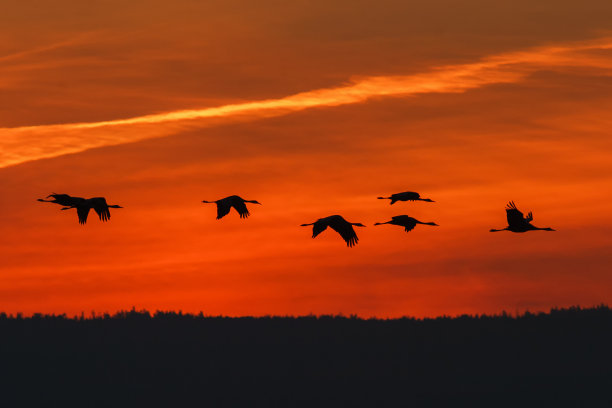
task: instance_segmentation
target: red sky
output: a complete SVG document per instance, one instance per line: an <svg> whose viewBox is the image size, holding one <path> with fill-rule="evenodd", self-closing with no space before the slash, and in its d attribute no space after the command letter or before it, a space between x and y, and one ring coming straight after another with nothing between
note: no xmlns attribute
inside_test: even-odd
<svg viewBox="0 0 612 408"><path fill-rule="evenodd" d="M612 303L612 187L612 2L504 1L358 2L132 1L53 2L14 2L0 15L0 311L66 313L114 311L133 307L233 315L337 313L384 317L537 310L560 306ZM108 224L92 216L85 227L78 224L74 211L59 211L59 206L35 202L53 191L85 197L101 196L126 208L114 210ZM358 230L359 244L350 250L332 230L313 240L303 224L334 213L369 226ZM555 228L558 232L488 233L506 225L504 206L512 199L523 212L534 211L534 225ZM200 203L233 194L262 202L245 221L233 213L217 222L214 208ZM399 227L372 225L402 213L441 227L420 226L408 234ZM375 197L407 190L419 191L437 203L387 203Z"/></svg>

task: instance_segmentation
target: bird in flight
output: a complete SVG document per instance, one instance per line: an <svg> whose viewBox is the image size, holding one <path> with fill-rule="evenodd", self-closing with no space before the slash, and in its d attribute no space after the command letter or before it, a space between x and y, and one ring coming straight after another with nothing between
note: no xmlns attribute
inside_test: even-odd
<svg viewBox="0 0 612 408"><path fill-rule="evenodd" d="M438 226L438 224L431 222L421 222L414 218L410 217L406 215L399 215L397 216L393 216L391 220L387 222L379 223L374 223L375 226L379 225L388 224L396 225L404 227L406 232L410 232L418 224L429 225L434 226Z"/></svg>
<svg viewBox="0 0 612 408"><path fill-rule="evenodd" d="M53 197L53 200L48 200L38 199L38 201L45 202L50 202L65 206L60 210L68 210L76 207L79 223L83 225L86 223L90 209L93 209L98 215L100 220L104 222L108 221L110 218L110 213L109 208L124 208L118 205L108 205L104 197L96 197L87 199L80 197L76 197L65 194L58 194L54 193L46 197Z"/></svg>
<svg viewBox="0 0 612 408"><path fill-rule="evenodd" d="M507 230L513 232L519 233L533 230L556 231L551 228L539 228L532 225L531 222L533 220L533 216L532 212L529 212L527 217L524 217L522 212L517 209L515 204L512 200L507 204L506 211L508 226L502 229L490 229L490 232L495 232Z"/></svg>
<svg viewBox="0 0 612 408"><path fill-rule="evenodd" d="M308 226L313 225L313 233L312 238L314 238L329 227L338 232L347 244L348 248L357 244L358 238L352 226L365 227L365 225L358 223L353 223L346 221L341 215L333 215L327 217L318 219L316 222L308 224L301 224L301 226Z"/></svg>
<svg viewBox="0 0 612 408"><path fill-rule="evenodd" d="M216 219L220 219L229 213L232 207L237 211L241 218L247 218L250 214L245 203L262 204L255 200L246 200L236 195L232 195L215 201L209 201L203 200L202 203L215 203L217 206L217 215Z"/></svg>
<svg viewBox="0 0 612 408"><path fill-rule="evenodd" d="M407 192L396 193L391 195L390 197L376 197L379 199L391 199L390 203L391 205L398 201L418 201L435 202L428 198L421 198L419 193L407 191Z"/></svg>

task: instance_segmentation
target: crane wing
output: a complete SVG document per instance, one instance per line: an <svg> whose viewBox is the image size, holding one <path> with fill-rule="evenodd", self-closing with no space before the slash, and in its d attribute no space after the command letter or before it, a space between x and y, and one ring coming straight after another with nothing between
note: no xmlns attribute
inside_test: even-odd
<svg viewBox="0 0 612 408"><path fill-rule="evenodd" d="M319 220L313 224L313 233L312 238L314 238L327 229L328 225L324 222Z"/></svg>
<svg viewBox="0 0 612 408"><path fill-rule="evenodd" d="M524 221L523 213L518 210L515 205L512 201L508 203L506 210L507 215L507 219L509 226L523 224L525 220Z"/></svg>
<svg viewBox="0 0 612 408"><path fill-rule="evenodd" d="M82 204L76 207L79 221L80 224L84 224L86 223L90 208L89 206L85 204L85 205Z"/></svg>
<svg viewBox="0 0 612 408"><path fill-rule="evenodd" d="M231 206L226 200L220 200L216 202L217 208L217 218L215 219L220 219L222 218L230 212Z"/></svg>
<svg viewBox="0 0 612 408"><path fill-rule="evenodd" d="M403 195L404 195L404 199L412 201L416 200L420 198L420 194L416 192L413 192L409 191L411 192L404 192Z"/></svg>
<svg viewBox="0 0 612 408"><path fill-rule="evenodd" d="M110 216L110 212L106 201L104 197L96 197L89 199L89 201L91 206L98 215L100 220L104 222L109 220Z"/></svg>
<svg viewBox="0 0 612 408"><path fill-rule="evenodd" d="M85 204L87 200L81 197L70 197L69 202L70 203L65 205L70 206L74 206L74 207Z"/></svg>
<svg viewBox="0 0 612 408"><path fill-rule="evenodd" d="M413 218L406 215L400 215L398 216L394 216L393 215L392 220L397 222L398 223L395 225L400 225L404 227L406 232L409 232L415 228L416 224L415 220Z"/></svg>
<svg viewBox="0 0 612 408"><path fill-rule="evenodd" d="M396 198L400 200L405 200L412 201L416 200L420 198L420 194L416 192L408 191L404 192L395 194Z"/></svg>
<svg viewBox="0 0 612 408"><path fill-rule="evenodd" d="M53 197L56 203L65 206L70 206L74 205L75 201L74 198L67 194L52 194L48 197Z"/></svg>
<svg viewBox="0 0 612 408"><path fill-rule="evenodd" d="M248 210L246 205L243 200L234 200L232 204L232 205L240 215L240 218L247 218L250 214Z"/></svg>
<svg viewBox="0 0 612 408"><path fill-rule="evenodd" d="M404 225L406 233L407 232L409 232L415 228L416 224L417 223L412 223Z"/></svg>
<svg viewBox="0 0 612 408"><path fill-rule="evenodd" d="M340 234L347 244L347 246L351 247L357 244L358 238L354 230L352 225L348 223L340 225L330 225L330 227Z"/></svg>
<svg viewBox="0 0 612 408"><path fill-rule="evenodd" d="M64 206L71 207L75 207L79 204L85 201L85 199L80 197L74 197L67 194L57 194L53 193L46 198L53 197L53 200L39 200L43 201L55 203Z"/></svg>

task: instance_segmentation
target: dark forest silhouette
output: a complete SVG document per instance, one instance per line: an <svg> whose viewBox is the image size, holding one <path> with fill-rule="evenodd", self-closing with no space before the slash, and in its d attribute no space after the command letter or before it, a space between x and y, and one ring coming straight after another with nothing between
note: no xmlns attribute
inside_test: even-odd
<svg viewBox="0 0 612 408"><path fill-rule="evenodd" d="M226 407L455 406L523 407L558 406L602 407L612 404L612 309L602 306L588 309L576 308L553 310L549 313L526 313L518 317L508 315L444 317L422 320L407 318L383 320L336 316L233 318L163 312L149 313L135 310L90 318L40 315L29 317L0 315L0 348L2 400L4 406L202 406Z"/></svg>

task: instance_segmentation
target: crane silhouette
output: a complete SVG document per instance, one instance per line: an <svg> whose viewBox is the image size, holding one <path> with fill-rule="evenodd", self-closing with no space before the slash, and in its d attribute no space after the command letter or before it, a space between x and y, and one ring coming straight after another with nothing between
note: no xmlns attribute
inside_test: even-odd
<svg viewBox="0 0 612 408"><path fill-rule="evenodd" d="M365 227L365 225L358 223L353 223L346 221L341 215L333 215L319 219L313 223L307 224L301 224L301 226L308 226L313 225L313 233L312 238L314 238L329 227L338 232L347 244L348 248L357 244L358 238L352 226Z"/></svg>
<svg viewBox="0 0 612 408"><path fill-rule="evenodd" d="M416 192L407 191L407 192L396 193L391 195L390 197L376 197L379 199L390 199L390 205L391 205L398 201L418 201L435 202L428 198L420 198L420 194Z"/></svg>
<svg viewBox="0 0 612 408"><path fill-rule="evenodd" d="M422 222L412 217L405 215L399 215L397 216L393 216L391 220L387 222L377 223L373 224L376 226L378 225L389 224L396 225L404 227L406 232L410 232L418 224L429 225L434 226L438 226L438 224L431 222Z"/></svg>
<svg viewBox="0 0 612 408"><path fill-rule="evenodd" d="M554 229L550 228L539 228L532 225L531 222L533 220L533 216L532 212L529 212L527 217L524 217L522 212L517 209L515 203L511 201L507 204L506 211L508 226L502 229L490 229L490 232L497 232L507 230L513 232L520 233L534 230L555 231Z"/></svg>
<svg viewBox="0 0 612 408"><path fill-rule="evenodd" d="M236 195L232 195L219 200L213 201L209 201L203 200L202 203L215 203L217 206L217 220L222 218L229 213L232 207L237 211L241 218L247 218L250 214L247 207L245 203L262 204L255 200L246 200Z"/></svg>
<svg viewBox="0 0 612 408"><path fill-rule="evenodd" d="M90 209L93 209L98 215L100 220L104 222L108 221L110 218L110 213L109 208L123 208L122 206L116 205L108 205L104 197L96 197L87 199L79 197L73 197L69 196L69 200L64 197L60 198L57 203L65 206L60 210L68 210L73 208L77 209L79 224L83 225L86 223ZM57 202L55 201L46 201L49 202Z"/></svg>

